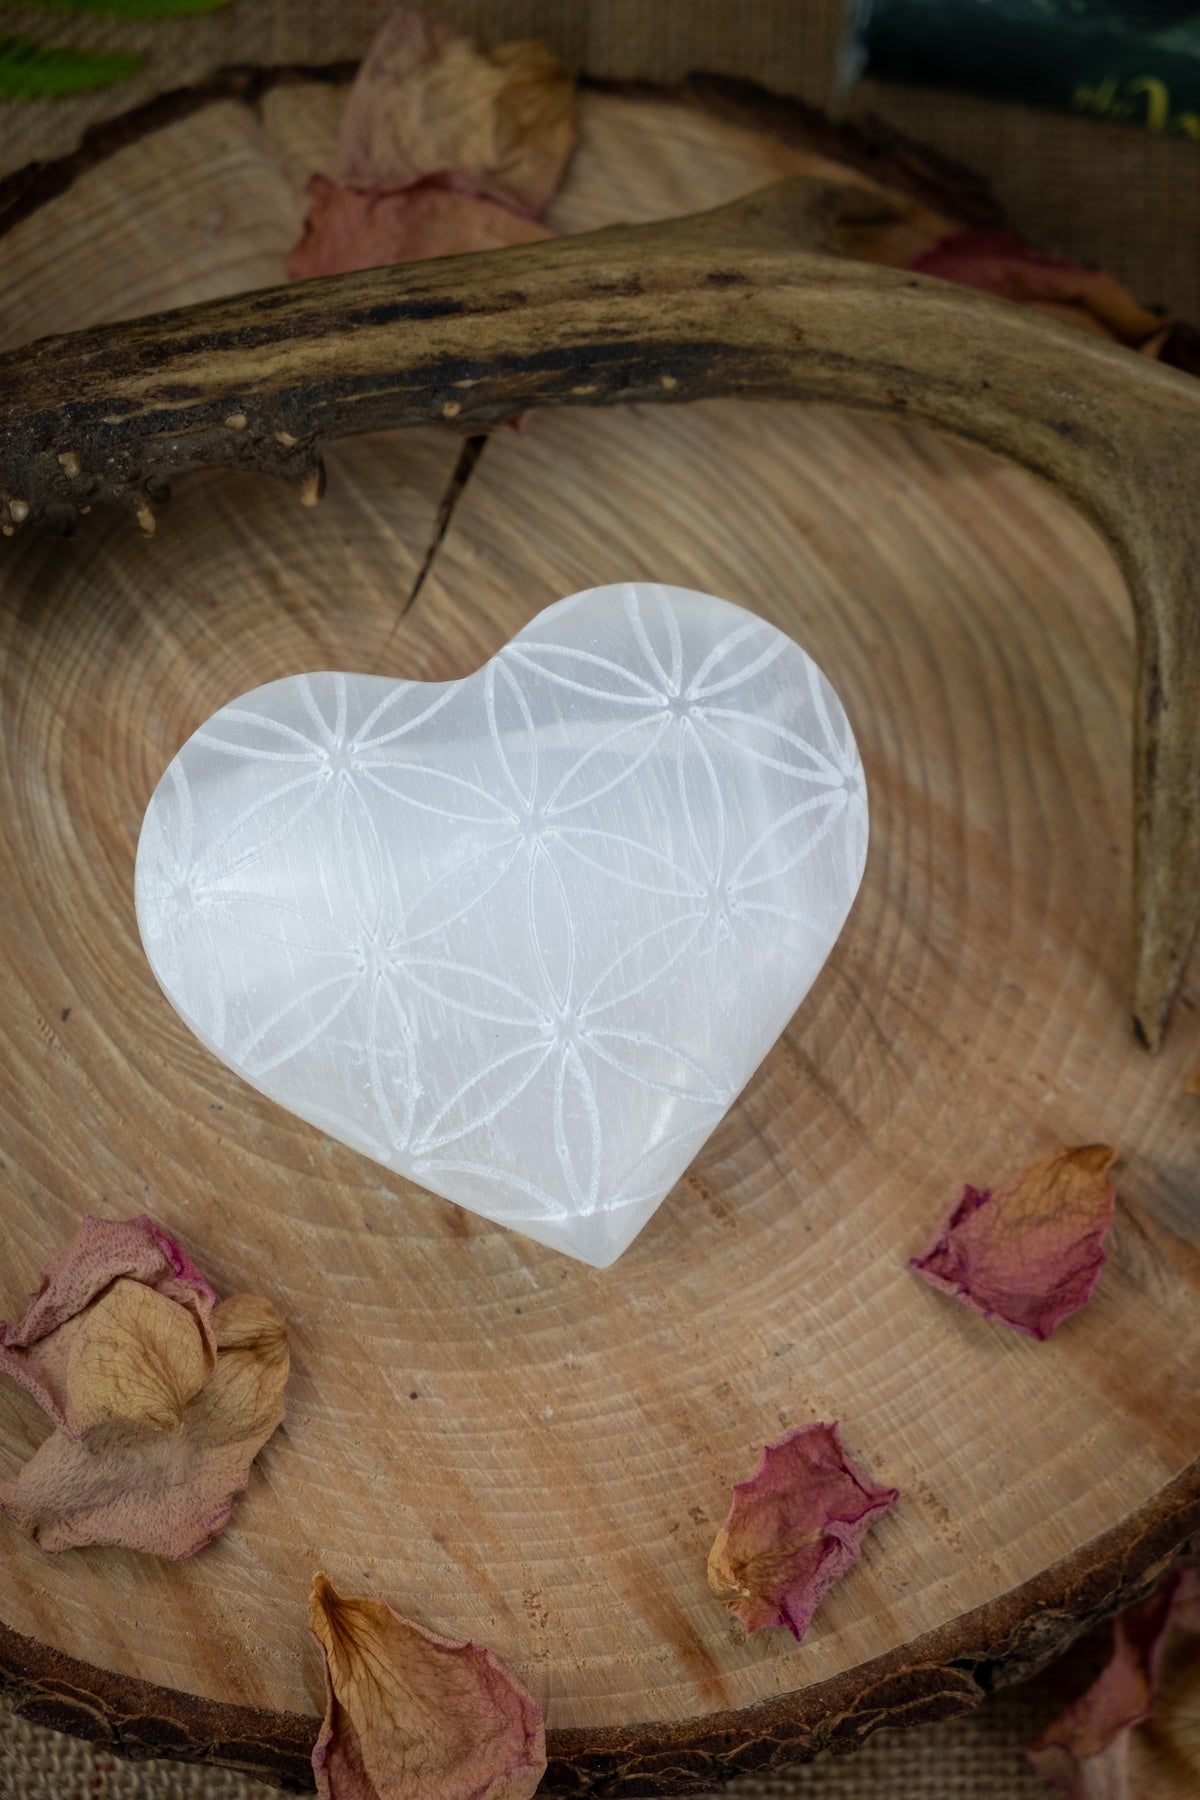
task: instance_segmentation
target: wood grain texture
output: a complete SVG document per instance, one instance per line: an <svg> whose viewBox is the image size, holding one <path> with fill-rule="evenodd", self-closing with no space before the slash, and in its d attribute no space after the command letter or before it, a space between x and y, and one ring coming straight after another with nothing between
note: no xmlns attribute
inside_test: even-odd
<svg viewBox="0 0 1200 1800"><path fill-rule="evenodd" d="M301 1779L321 1678L302 1621L311 1570L497 1650L547 1706L554 1792L681 1793L904 1721L959 1710L1137 1589L1198 1523L1199 1254L1195 1248L1200 1109L1182 1084L1196 1057L1196 982L1183 983L1180 1028L1152 1062L1121 1021L1132 832L1127 786L1132 629L1119 573L1092 528L1024 473L907 425L722 399L691 407L545 413L487 443L416 605L403 612L456 457L455 440L427 430L365 437L331 451L328 501L306 513L279 484L217 471L185 483L148 542L104 514L72 542L27 536L10 546L0 598L1 862L7 929L0 947L0 1205L8 1244L0 1298L9 1315L83 1210L155 1213L225 1291L264 1290L289 1318L296 1361L289 1411L222 1540L178 1568L103 1549L48 1557L3 1532L0 1663L30 1713L138 1750L169 1748ZM233 694L284 673L335 666L441 681L473 669L541 606L580 585L655 578L722 592L797 635L836 682L859 736L873 801L873 840L863 893L818 986L686 1178L613 1271L589 1271L429 1197L281 1113L208 1057L159 995L138 945L130 890L137 829L154 781L190 730ZM1102 1139L1122 1150L1112 1258L1091 1305L1042 1346L987 1325L915 1282L905 1262L964 1180L986 1185L1058 1142ZM904 1494L799 1647L771 1632L747 1641L707 1593L703 1563L729 1494L766 1440L812 1417L839 1417L850 1454ZM200 114L160 135L155 176L109 161L103 192L139 184L128 281L156 305L205 297L249 258L283 254L289 229L264 220L256 170L296 194L288 147L304 128L281 92L256 116ZM561 207L566 226L722 199L778 170L779 146L652 106L596 99ZM91 267L112 262L119 206L93 241L82 187L70 237L16 230L48 330L82 326ZM45 1429L23 1394L0 1391L0 1468L13 1468ZM222 206L232 241L185 228ZM172 268L154 253L175 229Z"/></svg>

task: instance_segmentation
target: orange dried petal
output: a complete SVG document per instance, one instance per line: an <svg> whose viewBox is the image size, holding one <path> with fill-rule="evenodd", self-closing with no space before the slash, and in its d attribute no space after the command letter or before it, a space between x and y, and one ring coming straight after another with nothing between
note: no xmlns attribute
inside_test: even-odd
<svg viewBox="0 0 1200 1800"><path fill-rule="evenodd" d="M526 1689L484 1646L445 1639L402 1617L380 1599L341 1597L320 1574L313 1585L309 1626L325 1657L327 1712L312 1756L318 1794L325 1800L531 1800L546 1768L544 1729L540 1708Z"/></svg>
<svg viewBox="0 0 1200 1800"><path fill-rule="evenodd" d="M184 1409L204 1385L209 1369L198 1325L191 1312L152 1288L122 1276L82 1314L69 1348L66 1376L67 1405L77 1424L85 1429L120 1419L167 1432L181 1429Z"/></svg>

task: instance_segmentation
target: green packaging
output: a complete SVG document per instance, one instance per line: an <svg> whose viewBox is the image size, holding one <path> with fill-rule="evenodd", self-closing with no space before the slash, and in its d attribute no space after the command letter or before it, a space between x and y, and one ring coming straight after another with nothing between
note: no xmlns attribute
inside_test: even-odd
<svg viewBox="0 0 1200 1800"><path fill-rule="evenodd" d="M850 10L846 72L850 81L862 76L956 88L1135 124L1151 131L1200 138L1200 7L1195 0L856 0Z"/></svg>

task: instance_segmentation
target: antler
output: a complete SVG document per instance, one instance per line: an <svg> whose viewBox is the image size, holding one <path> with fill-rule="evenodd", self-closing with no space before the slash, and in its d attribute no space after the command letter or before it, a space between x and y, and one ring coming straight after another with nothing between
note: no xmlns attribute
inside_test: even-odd
<svg viewBox="0 0 1200 1800"><path fill-rule="evenodd" d="M80 509L121 500L152 530L154 500L175 475L213 465L262 470L296 483L305 502L320 498L322 443L349 433L442 421L476 434L529 407L690 400L714 396L835 403L920 422L1004 455L1049 482L1104 534L1130 587L1137 625L1138 681L1135 745L1135 1027L1147 1045L1158 1046L1200 919L1200 383L1036 314L961 288L845 258L857 229L889 206L879 193L793 180L709 213L654 226L624 227L519 248L312 281L35 343L0 360L0 526L7 535L31 520L70 530Z"/></svg>

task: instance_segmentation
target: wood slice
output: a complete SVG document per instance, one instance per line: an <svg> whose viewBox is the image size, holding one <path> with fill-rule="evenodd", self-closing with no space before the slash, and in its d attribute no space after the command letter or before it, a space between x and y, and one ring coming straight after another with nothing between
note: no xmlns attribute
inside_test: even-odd
<svg viewBox="0 0 1200 1800"><path fill-rule="evenodd" d="M527 1681L548 1711L552 1792L677 1793L974 1702L993 1682L1033 1665L1152 1576L1200 1518L1198 1103L1182 1086L1197 1055L1194 975L1161 1058L1136 1047L1123 1005L1130 923L1130 614L1118 572L1090 527L1024 475L925 433L817 409L721 404L536 416L486 445L415 604L409 605L460 447L449 433L363 438L330 456L328 499L314 512L268 480L217 474L185 481L148 542L122 517L93 515L71 543L24 536L2 561L4 938L0 944L2 1307L10 1318L82 1213L151 1213L188 1247L221 1292L265 1292L290 1320L295 1366L287 1422L261 1456L224 1537L182 1566L104 1548L45 1556L12 1529L1 1531L0 1661L24 1711L138 1754L167 1749L302 1781L323 1689L304 1614L312 1571L492 1648ZM874 832L863 892L817 987L687 1175L616 1267L597 1273L436 1199L297 1122L214 1062L166 1004L141 953L131 900L135 839L153 784L186 736L233 695L287 673L335 667L439 681L470 673L544 604L584 586L632 578L699 586L754 609L805 644L843 695L868 768ZM328 163L341 93L297 85L206 107L95 166L5 238L8 342L280 279L309 169ZM915 1281L906 1262L965 1181L988 1186L1056 1144L1102 1140L1121 1150L1112 1256L1090 1305L1041 1346L985 1323ZM779 1631L748 1638L707 1592L704 1560L730 1494L766 1441L811 1418L839 1419L852 1456L903 1494L798 1646ZM556 221L565 229L700 208L812 163L803 150L662 101L591 95ZM0 1392L0 1472L11 1473L46 1432L43 1416L7 1384Z"/></svg>

